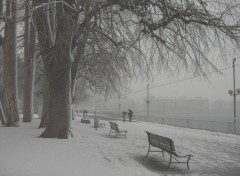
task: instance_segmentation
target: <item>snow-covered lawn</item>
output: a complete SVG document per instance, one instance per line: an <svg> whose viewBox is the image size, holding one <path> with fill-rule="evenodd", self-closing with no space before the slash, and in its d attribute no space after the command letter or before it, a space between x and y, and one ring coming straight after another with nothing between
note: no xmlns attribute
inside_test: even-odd
<svg viewBox="0 0 240 176"><path fill-rule="evenodd" d="M121 137L116 138L108 135L109 131L109 125L108 121L101 121L107 125L103 128L93 129L93 119L91 119L91 124L84 124L77 120L73 121L73 125L75 137L70 139L47 139L37 137L42 133L43 129L38 129L39 119L34 119L33 123L21 123L19 127L0 127L0 176L98 176L155 176L198 175L215 176L219 175L226 176L236 176L240 175L240 136L235 135L183 128L152 123L140 122L124 122L117 121L119 128L128 131L127 138ZM193 154L194 156L190 161L190 170L188 170L186 164L172 164L170 169L167 169L168 160L168 156L163 157L160 153L150 153L148 158L143 157L147 154L148 144L147 137L145 130L167 137L172 138L176 147L176 151L185 154Z"/></svg>

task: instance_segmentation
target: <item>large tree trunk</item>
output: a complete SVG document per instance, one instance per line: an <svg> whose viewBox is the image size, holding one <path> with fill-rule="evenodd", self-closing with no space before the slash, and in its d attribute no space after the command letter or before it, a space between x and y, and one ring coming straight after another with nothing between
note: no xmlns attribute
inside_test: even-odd
<svg viewBox="0 0 240 176"><path fill-rule="evenodd" d="M77 73L79 68L78 69L81 60L84 54L84 50L86 45L86 41L88 36L88 32L87 34L84 34L84 36L82 40L78 45L79 45L75 54L74 60L71 70L71 81L72 79L71 84L72 100L76 100L75 97L75 93L77 77ZM72 101L72 118L74 121L75 117L73 110L74 111L76 110L73 108L75 103L76 102Z"/></svg>
<svg viewBox="0 0 240 176"><path fill-rule="evenodd" d="M3 15L3 0L0 0L0 15L4 16ZM0 38L0 47L2 47L4 42L4 39L1 33ZM0 24L2 27L2 21L4 20L0 19Z"/></svg>
<svg viewBox="0 0 240 176"><path fill-rule="evenodd" d="M50 89L49 85L50 79L49 77L50 73L50 66L49 64L52 58L52 49L54 45L55 40L55 32L54 27L55 23L54 18L55 20L55 6L53 3L52 6L47 6L42 9L41 8L35 11L36 20L36 24L38 33L38 37L40 53L42 53L42 59L44 66L44 70L43 91L42 112L41 121L39 125L39 128L45 128L47 127L49 123L50 113L49 108L50 110L50 103L49 105L50 99ZM33 2L40 5L42 2L41 0L37 0Z"/></svg>
<svg viewBox="0 0 240 176"><path fill-rule="evenodd" d="M86 25L85 28L86 32L85 30L84 33L82 33L81 41L79 41L79 36L75 36L73 39L73 43L76 45L78 42L78 46L71 46L73 47L77 47L75 55L74 60L71 71L72 86L71 84L72 97L74 97L75 93L75 89L77 77L77 73L79 68L78 68L83 56L84 56L84 51L86 46L86 42L88 38L90 29L89 25ZM89 3L86 3L85 11L88 13L89 12L90 4L92 2L87 2Z"/></svg>
<svg viewBox="0 0 240 176"><path fill-rule="evenodd" d="M84 37L83 43L82 41L80 45L79 43L79 45L76 52L76 56L73 63L71 72L72 86L71 84L72 97L74 97L75 91L76 82L78 69L79 65L83 55L86 43L85 44L86 39L85 41L87 35L85 36Z"/></svg>
<svg viewBox="0 0 240 176"><path fill-rule="evenodd" d="M17 85L17 66L16 45L16 22L15 24L16 18L16 0L10 0L6 1L6 16L10 16L12 18L10 19L6 19L5 28L4 32L5 40L3 49L4 57L4 102L6 121L6 125L9 126L18 126L19 116L18 102Z"/></svg>
<svg viewBox="0 0 240 176"><path fill-rule="evenodd" d="M81 43L77 49L76 54L77 57L75 57L72 67L71 72L71 85L72 101L73 99L72 103L72 107L73 107L74 107L75 99L76 101L75 97L75 93L77 77L78 68L82 57L84 52L85 46L85 42L81 42ZM75 118L74 113L74 109L72 108L72 119L74 120Z"/></svg>
<svg viewBox="0 0 240 176"><path fill-rule="evenodd" d="M1 98L0 100L0 120L2 124L2 125L6 125L5 120L5 118L2 106L1 102Z"/></svg>
<svg viewBox="0 0 240 176"><path fill-rule="evenodd" d="M71 120L71 65L70 63L60 64L55 63L51 63L50 66L50 114L49 123L46 129L41 136L42 137L64 138L68 138L72 134L70 130Z"/></svg>
<svg viewBox="0 0 240 176"><path fill-rule="evenodd" d="M44 59L43 61L44 65L44 72L43 89L43 95L42 112L41 121L39 127L40 128L46 128L49 123L49 99L50 95L49 80L49 66L48 59Z"/></svg>
<svg viewBox="0 0 240 176"><path fill-rule="evenodd" d="M66 13L60 13L62 8L61 6L58 6L58 11L56 23L57 25L57 29L55 45L54 50L50 64L50 74L49 76L50 80L49 84L50 90L50 97L49 101L50 105L49 123L46 129L40 137L55 138L67 138L73 135L71 131L71 121L72 117L71 108L71 74L72 58L71 54L72 32L72 27L73 25L71 16Z"/></svg>
<svg viewBox="0 0 240 176"><path fill-rule="evenodd" d="M35 46L36 36L34 28L30 23L30 19L26 17L25 21L25 28L24 47L25 67L25 80L23 108L23 122L31 122L34 115L33 103L34 89L34 85L35 65ZM25 16L27 17L30 16L30 12L29 6L26 5L25 10ZM30 0L28 0L27 3L30 4Z"/></svg>

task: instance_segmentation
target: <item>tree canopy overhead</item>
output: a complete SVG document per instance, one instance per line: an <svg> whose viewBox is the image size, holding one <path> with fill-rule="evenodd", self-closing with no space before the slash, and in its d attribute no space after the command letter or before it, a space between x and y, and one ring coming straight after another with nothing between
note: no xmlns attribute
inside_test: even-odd
<svg viewBox="0 0 240 176"><path fill-rule="evenodd" d="M216 69L207 57L207 53L216 46L221 48L221 50L234 47L239 45L240 33L240 5L238 1L216 0L101 0L64 0L60 1L48 0L42 1L38 0L32 10L36 12L38 33L40 48L42 54L42 58L47 58L49 77L49 84L50 94L49 98L50 114L50 124L43 134L43 137L58 137L65 138L69 136L70 124L69 119L71 119L70 110L72 91L71 86L77 76L76 72L80 67L80 77L89 78L89 81L95 81L96 87L116 89L117 86L111 86L111 82L119 83L124 76L131 77L140 73L148 77L154 65L161 69L175 68L180 70L187 69L196 74L203 73L209 66ZM97 80L103 80L96 84ZM110 86L105 83L109 82Z"/></svg>
<svg viewBox="0 0 240 176"><path fill-rule="evenodd" d="M100 1L91 1L91 11L86 15L79 14L79 21L80 25L83 29L86 24L93 19L97 19L97 24L104 35L117 45L118 44L127 44L126 39L130 39L131 43L135 39L145 39L151 42L151 49L158 52L162 64L166 66L173 59L174 62L184 61L181 63L189 66L190 64L196 68L201 68L205 62L209 62L205 54L214 46L220 46L222 49L228 46L230 41L238 45L239 41L240 29L239 30L240 22L239 24L240 14L238 1L216 0L209 1L197 0L166 0L158 1L152 0L132 1L122 0L124 1L108 0L106 1L102 0ZM81 7L84 6L84 1L78 1ZM131 47L135 46L139 43L134 43Z"/></svg>
<svg viewBox="0 0 240 176"><path fill-rule="evenodd" d="M210 65L216 69L207 57L207 53L215 47L220 47L224 54L227 48L233 47L232 43L239 45L239 18L240 18L238 1L216 0L207 1L199 0L164 0L160 1L150 0L131 1L127 0L97 0L85 1L81 0L75 1L67 0L62 2L56 1L47 1L51 4L62 4L66 11L70 11L75 25L73 35L72 52L74 52L86 35L97 40L94 42L99 44L104 40L99 40L99 36L106 39L105 46L109 46L108 52L111 52L111 48L116 47L127 58L131 58L127 63L132 70L137 70L148 75L152 65L159 65L161 69L167 69L171 67L182 69L189 69L193 72L198 73L202 73L206 67ZM54 27L48 25L51 42L55 39L54 34L58 24L54 23ZM46 4L41 3L36 8L44 7Z"/></svg>

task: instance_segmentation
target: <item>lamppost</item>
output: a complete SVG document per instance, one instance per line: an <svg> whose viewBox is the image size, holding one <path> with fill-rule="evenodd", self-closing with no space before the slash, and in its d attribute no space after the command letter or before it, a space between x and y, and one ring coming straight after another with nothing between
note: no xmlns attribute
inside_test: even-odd
<svg viewBox="0 0 240 176"><path fill-rule="evenodd" d="M104 109L105 107L105 113L107 109L107 98L105 94L104 98L105 104Z"/></svg>
<svg viewBox="0 0 240 176"><path fill-rule="evenodd" d="M147 86L147 102L146 100L147 106L147 115L145 120L146 122L149 116L149 102L150 104L149 95L149 83Z"/></svg>
<svg viewBox="0 0 240 176"><path fill-rule="evenodd" d="M234 134L236 134L236 95L239 95L240 93L240 89L237 89L236 91L235 84L235 64L236 58L234 58L233 61L233 90L228 90L228 92L232 97L233 95L234 107Z"/></svg>
<svg viewBox="0 0 240 176"><path fill-rule="evenodd" d="M121 97L122 96L118 95L119 103L119 114L121 114Z"/></svg>

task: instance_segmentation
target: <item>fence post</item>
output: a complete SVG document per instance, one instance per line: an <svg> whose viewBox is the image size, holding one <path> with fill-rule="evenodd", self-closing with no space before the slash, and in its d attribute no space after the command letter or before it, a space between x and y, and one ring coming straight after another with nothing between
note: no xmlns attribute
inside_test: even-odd
<svg viewBox="0 0 240 176"><path fill-rule="evenodd" d="M190 123L190 119L187 119L187 127L190 128L191 128Z"/></svg>

